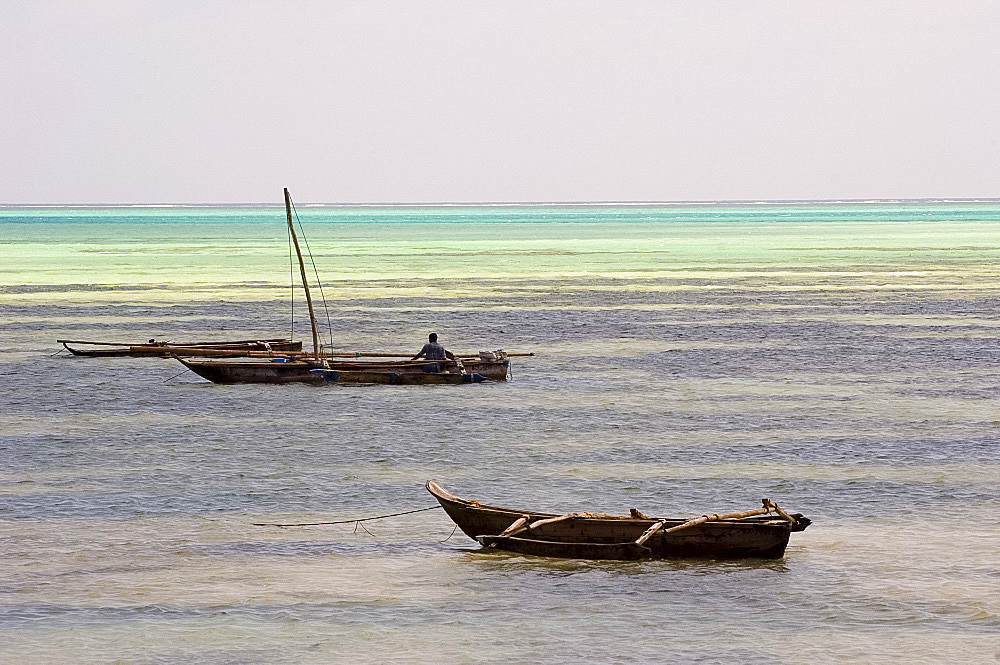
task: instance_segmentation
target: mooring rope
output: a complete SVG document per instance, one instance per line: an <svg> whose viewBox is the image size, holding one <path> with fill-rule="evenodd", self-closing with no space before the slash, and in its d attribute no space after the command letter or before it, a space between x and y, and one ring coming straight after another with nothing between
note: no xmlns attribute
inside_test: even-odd
<svg viewBox="0 0 1000 665"><path fill-rule="evenodd" d="M443 540L438 542L442 544L446 542L451 539L452 535L453 537L459 528L457 524L456 525L451 533L447 538Z"/></svg>
<svg viewBox="0 0 1000 665"><path fill-rule="evenodd" d="M185 370L162 381L164 383L170 381L179 377L187 372L188 370L186 367Z"/></svg>
<svg viewBox="0 0 1000 665"><path fill-rule="evenodd" d="M440 505L430 507L390 514L356 519L352 519L326 522L302 523L252 523L253 526L295 527L306 526L349 524L353 523L364 528L361 522L376 520L399 516L440 509Z"/></svg>

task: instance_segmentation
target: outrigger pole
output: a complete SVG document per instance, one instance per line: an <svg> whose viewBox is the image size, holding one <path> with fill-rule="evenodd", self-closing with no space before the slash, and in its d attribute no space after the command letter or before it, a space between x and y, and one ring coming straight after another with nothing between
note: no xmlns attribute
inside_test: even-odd
<svg viewBox="0 0 1000 665"><path fill-rule="evenodd" d="M299 264L301 277L309 314L312 332L313 342L313 349L314 357L318 362L321 358L321 352L320 348L317 324L307 278L306 270L303 258L294 228L292 218L291 201L288 189L284 187L284 195L287 219L288 226L297 256Z"/></svg>

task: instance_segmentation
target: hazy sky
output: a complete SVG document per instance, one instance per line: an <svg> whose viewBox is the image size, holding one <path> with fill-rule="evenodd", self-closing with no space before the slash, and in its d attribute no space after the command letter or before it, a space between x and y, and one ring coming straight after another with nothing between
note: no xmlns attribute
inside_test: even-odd
<svg viewBox="0 0 1000 665"><path fill-rule="evenodd" d="M877 2L625 1L435 2L82 1L0 0L0 202L279 202L285 185L298 202L566 201L1000 196L1000 3L992 1Z"/></svg>

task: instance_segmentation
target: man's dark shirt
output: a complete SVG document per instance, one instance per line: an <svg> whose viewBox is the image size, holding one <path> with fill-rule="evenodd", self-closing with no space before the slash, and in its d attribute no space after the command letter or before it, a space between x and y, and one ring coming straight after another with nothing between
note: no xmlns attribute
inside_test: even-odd
<svg viewBox="0 0 1000 665"><path fill-rule="evenodd" d="M443 360L447 359L445 348L437 343L429 343L425 344L417 355L418 358L422 356L428 360Z"/></svg>

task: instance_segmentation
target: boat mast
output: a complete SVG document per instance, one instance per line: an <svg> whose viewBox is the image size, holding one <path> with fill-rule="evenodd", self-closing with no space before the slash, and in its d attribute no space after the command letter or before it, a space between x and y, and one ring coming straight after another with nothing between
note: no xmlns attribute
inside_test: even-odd
<svg viewBox="0 0 1000 665"><path fill-rule="evenodd" d="M320 360L320 348L317 323L307 279L306 270L303 258L294 228L292 218L290 195L288 189L284 187L284 195L288 227L298 259L303 287L307 304L310 320L312 332L314 355L316 360Z"/></svg>

